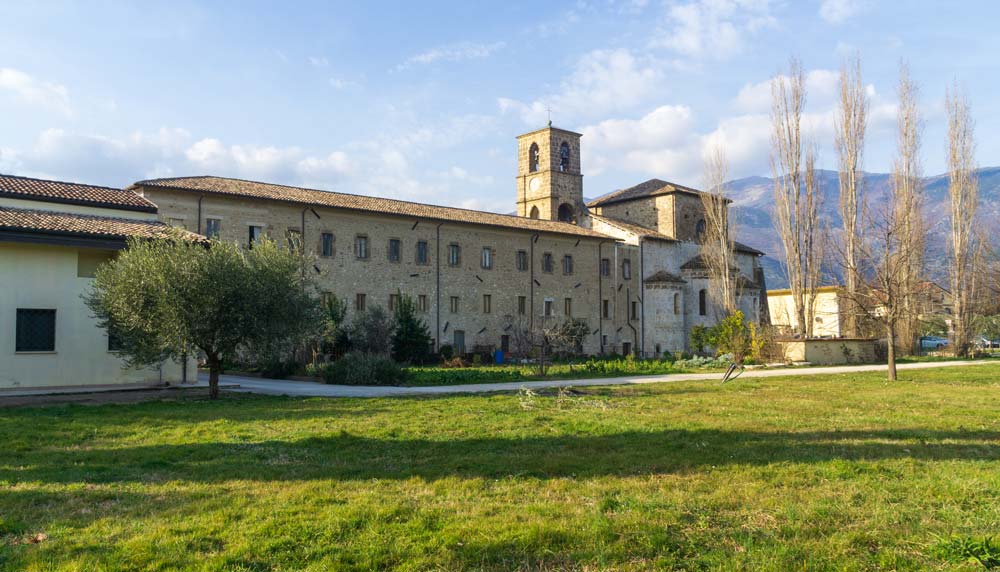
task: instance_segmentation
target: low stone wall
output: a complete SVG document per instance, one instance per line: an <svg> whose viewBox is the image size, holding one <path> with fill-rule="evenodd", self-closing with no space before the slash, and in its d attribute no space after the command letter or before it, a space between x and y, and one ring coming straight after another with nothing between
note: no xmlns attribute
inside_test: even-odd
<svg viewBox="0 0 1000 572"><path fill-rule="evenodd" d="M807 339L780 339L775 341L780 345L785 362L806 362L817 365L837 365L876 362L876 340L861 338L809 338Z"/></svg>

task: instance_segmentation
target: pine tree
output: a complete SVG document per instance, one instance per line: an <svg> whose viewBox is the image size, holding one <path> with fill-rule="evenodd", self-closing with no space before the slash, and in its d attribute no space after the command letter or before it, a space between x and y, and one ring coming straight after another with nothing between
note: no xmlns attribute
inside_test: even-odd
<svg viewBox="0 0 1000 572"><path fill-rule="evenodd" d="M395 317L396 327L392 336L392 356L398 362L413 363L418 364L426 362L430 353L431 338L430 333L424 321L418 317L415 303L411 297L399 295L395 310Z"/></svg>

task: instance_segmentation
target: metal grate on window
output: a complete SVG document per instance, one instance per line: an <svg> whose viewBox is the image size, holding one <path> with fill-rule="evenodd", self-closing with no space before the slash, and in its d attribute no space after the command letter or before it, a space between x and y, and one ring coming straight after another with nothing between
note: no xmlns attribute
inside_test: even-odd
<svg viewBox="0 0 1000 572"><path fill-rule="evenodd" d="M16 336L15 351L21 352L44 351L55 351L55 323L56 309L17 309L16 316Z"/></svg>

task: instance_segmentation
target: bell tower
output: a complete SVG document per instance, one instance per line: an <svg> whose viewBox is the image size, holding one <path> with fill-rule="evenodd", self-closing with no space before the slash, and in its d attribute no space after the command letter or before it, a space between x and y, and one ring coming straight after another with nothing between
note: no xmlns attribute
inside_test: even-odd
<svg viewBox="0 0 1000 572"><path fill-rule="evenodd" d="M586 208L583 201L581 168L580 163L580 142L581 134L554 127L550 123L547 127L518 136L517 212L519 216L549 220L578 223Z"/></svg>

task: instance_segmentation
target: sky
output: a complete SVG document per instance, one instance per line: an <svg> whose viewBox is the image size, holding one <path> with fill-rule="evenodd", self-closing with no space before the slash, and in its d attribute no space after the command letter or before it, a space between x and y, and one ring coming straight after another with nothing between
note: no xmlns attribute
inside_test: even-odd
<svg viewBox="0 0 1000 572"><path fill-rule="evenodd" d="M834 168L833 123L838 71L847 57L858 53L872 104L864 169L884 173L892 164L899 64L905 61L920 89L924 171L929 175L945 171L945 92L954 86L968 95L976 121L977 159L981 166L1000 165L1000 83L998 70L1000 2L885 2L870 0L732 0L527 2L186 2L25 2L0 0L0 21L7 23L0 38L0 172L121 187L151 177L218 175L502 212L513 211L517 135L552 123L581 133L585 197L595 197L654 177L691 186L701 186L705 150L720 145L728 158L731 178L768 174L770 80L797 56L807 73L806 136L817 146L821 167Z"/></svg>

